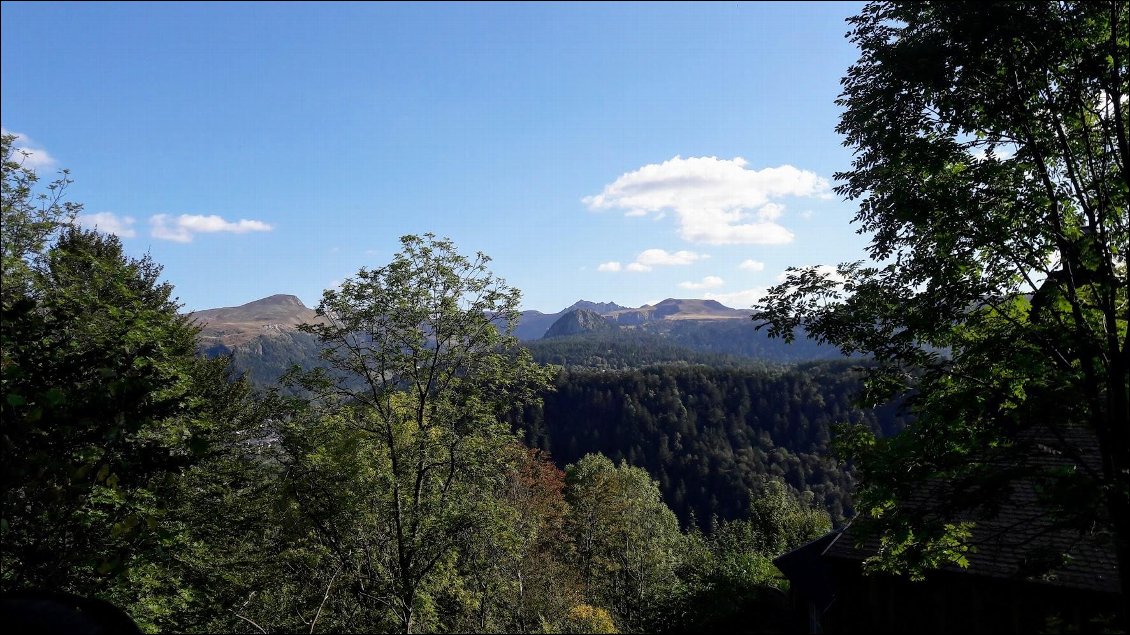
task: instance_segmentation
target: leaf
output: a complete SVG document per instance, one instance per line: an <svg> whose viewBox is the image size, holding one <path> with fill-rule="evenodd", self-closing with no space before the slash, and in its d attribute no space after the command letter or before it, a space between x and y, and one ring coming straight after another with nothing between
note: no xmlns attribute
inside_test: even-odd
<svg viewBox="0 0 1130 635"><path fill-rule="evenodd" d="M44 393L44 398L48 404L53 407L57 407L66 401L66 396L63 390L57 387L53 387Z"/></svg>

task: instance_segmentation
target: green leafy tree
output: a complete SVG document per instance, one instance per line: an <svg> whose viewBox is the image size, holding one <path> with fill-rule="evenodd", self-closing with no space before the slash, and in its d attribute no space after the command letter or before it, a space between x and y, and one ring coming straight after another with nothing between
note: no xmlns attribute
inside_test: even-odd
<svg viewBox="0 0 1130 635"><path fill-rule="evenodd" d="M3 589L61 590L108 599L127 611L145 630L192 627L214 617L214 607L202 602L198 591L218 588L221 540L203 548L201 537L233 534L237 526L225 517L188 514L188 501L208 490L202 486L219 473L201 474L219 447L246 442L236 434L258 416L244 383L231 381L227 359L208 360L195 356L197 328L179 312L169 284L160 281L160 267L149 258L128 258L115 237L68 227L38 258L25 293L3 308L3 455L0 470L5 485L0 554ZM239 464L245 479L256 470L254 464Z"/></svg>
<svg viewBox="0 0 1130 635"><path fill-rule="evenodd" d="M5 503L4 507L3 576L6 588L32 587L90 592L95 581L126 568L136 543L153 535L145 529L155 526L161 505L154 497L153 482L192 456L187 447L189 431L170 423L189 403L189 370L194 361L195 330L170 297L171 287L158 281L160 268L148 259L134 260L125 257L116 238L70 228L45 255L43 269L33 277L38 297L25 297L5 308L3 386Z"/></svg>
<svg viewBox="0 0 1130 635"><path fill-rule="evenodd" d="M494 494L492 525L477 533L467 535L467 540L460 546L459 569L469 603L465 621L458 630L466 632L532 632L544 624L561 625L571 609L582 602L578 572L570 557L570 543L564 526L568 508L564 496L564 473L556 467L546 454L515 444L510 450L513 457L503 488Z"/></svg>
<svg viewBox="0 0 1130 635"><path fill-rule="evenodd" d="M321 338L328 368L295 375L296 381L313 396L314 407L325 414L311 420L314 426L326 415L340 428L338 456L347 456L366 477L365 489L356 494L370 524L342 537L349 526L332 528L321 522L316 529L339 555L343 567L357 558L342 556L341 544L368 541L354 552L363 558L368 578L387 582L381 601L391 609L400 630L413 632L419 619L434 615L434 598L427 592L441 574L453 567L461 537L479 530L492 516L492 493L501 489L507 473L507 451L515 440L503 417L549 384L549 371L535 365L513 336L520 293L487 271L488 257L480 253L472 259L459 254L451 241L428 234L401 238L403 248L388 265L375 270L363 269L336 289L326 291L317 311L326 321L304 327ZM340 471L332 454L323 459L316 448L292 455L300 464ZM306 491L300 501L314 511L327 504L322 492Z"/></svg>
<svg viewBox="0 0 1130 635"><path fill-rule="evenodd" d="M742 538L740 542L746 542L758 553L771 558L784 554L832 530L831 519L825 511L812 505L811 494L806 492L799 497L782 481L770 478L751 498L749 517L742 531L749 535Z"/></svg>
<svg viewBox="0 0 1130 635"><path fill-rule="evenodd" d="M683 632L741 631L750 632L783 632L787 627L782 601L788 582L772 562L773 558L815 539L831 530L831 520L826 512L813 506L809 496L797 496L782 480L770 479L751 498L749 517L713 523L708 536L695 527L685 536L681 562L677 571L681 586L666 604L667 615L658 615L656 630Z"/></svg>
<svg viewBox="0 0 1130 635"><path fill-rule="evenodd" d="M243 590L230 582L238 578L251 587L268 567L248 567L246 562L263 559L263 542L252 538L268 519L260 484L269 482L269 461L256 460L252 439L261 438L268 411L253 399L245 382L232 380L229 359L203 360L195 354L197 328L179 312L170 284L160 281L161 267L148 257L128 258L117 238L79 229L69 224L81 206L62 200L68 173L39 192L36 173L24 167L11 135L3 136L3 292L0 377L3 428L0 467L4 487L0 529L0 584L5 591L19 589L62 590L106 599L126 610L144 630L230 629L234 617L227 611Z"/></svg>
<svg viewBox="0 0 1130 635"><path fill-rule="evenodd" d="M2 297L5 306L21 295L29 292L31 262L43 253L44 249L59 229L74 219L81 209L81 205L64 199L65 190L71 182L67 170L62 171L59 178L40 188L38 174L25 164L26 154L15 145L17 139L16 135L4 134L0 140L0 154L2 158L2 187L0 191L0 220L4 231L0 232L0 270L3 274Z"/></svg>
<svg viewBox="0 0 1130 635"><path fill-rule="evenodd" d="M568 612L564 622L565 632L582 634L614 634L618 632L611 617L605 609L585 604L580 604L571 608Z"/></svg>
<svg viewBox="0 0 1130 635"><path fill-rule="evenodd" d="M601 454L590 454L566 468L566 499L570 506L567 526L576 551L577 564L580 568L586 597L591 604L610 608L629 632L640 629L665 596L669 593L678 559L677 549L681 538L676 518L663 501L657 484L644 470L621 462L618 466Z"/></svg>
<svg viewBox="0 0 1130 635"><path fill-rule="evenodd" d="M254 394L248 381L233 378L228 358L205 359L199 356L190 368L191 398L176 425L191 432L188 445L193 459L182 466L174 479L165 479L160 492L161 515L159 548L143 551L133 558L124 584L117 584L106 597L126 609L144 630L160 632L237 632L252 624L279 627L277 617L291 606L277 596L302 591L311 596L325 589L314 589L309 576L295 564L305 544L294 538L301 526L281 487L284 473L279 469L276 422L284 411L277 402ZM309 624L285 623L289 630L309 630Z"/></svg>
<svg viewBox="0 0 1130 635"><path fill-rule="evenodd" d="M860 471L859 502L884 532L880 566L913 572L947 562L963 563L972 521L962 510L987 514L1020 480L1036 481L1055 522L1109 532L1118 556L1124 597L1130 597L1130 369L1126 264L1130 178L1130 9L1125 2L937 3L870 2L850 23L861 56L844 77L839 130L856 153L851 170L839 175L838 193L861 203L854 222L871 238L868 254L875 264L845 263L833 274L815 268L792 270L785 282L771 290L755 316L776 335L790 339L797 327L850 353L869 353L877 362L863 396L874 404L902 394L917 420L905 433L883 440L862 429L846 429L840 440ZM1070 464L1053 474L1029 459L1036 442L1052 444ZM924 486L937 496L931 511L922 510Z"/></svg>

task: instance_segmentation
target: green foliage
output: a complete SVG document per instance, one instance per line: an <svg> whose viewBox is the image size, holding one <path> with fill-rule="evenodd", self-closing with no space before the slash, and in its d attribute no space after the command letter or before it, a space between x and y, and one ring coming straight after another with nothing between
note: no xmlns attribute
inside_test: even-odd
<svg viewBox="0 0 1130 635"><path fill-rule="evenodd" d="M175 417L192 407L190 371L194 363L194 329L177 312L177 305L169 297L172 288L157 281L160 268L146 258L136 262L124 256L116 238L69 228L43 258L44 265L32 278L36 293L4 307L3 417L5 422L3 479L5 483L4 585L8 588L69 588L89 593L95 580L123 572L139 545L154 540L161 513L158 495L165 480L192 459L193 430Z"/></svg>
<svg viewBox="0 0 1130 635"><path fill-rule="evenodd" d="M489 273L483 253L471 260L457 252L452 242L429 235L402 237L403 248L389 265L375 270L363 269L337 289L326 291L317 311L327 322L303 327L323 340L328 368L292 374L293 382L313 397L303 416L295 417L283 438L295 478L291 482L297 504L310 519L318 544L332 552L341 575L359 576L367 598L388 608L400 630L440 627L435 590L457 571L460 544L469 536L497 538L486 530L503 525L508 513L489 495L501 489L509 469L506 450L515 440L501 417L534 398L548 381L548 371L534 365L512 336L520 293ZM351 497L330 494L342 482L355 482ZM493 546L504 551L510 548L508 537ZM474 602L474 598L455 599L456 603Z"/></svg>
<svg viewBox="0 0 1130 635"><path fill-rule="evenodd" d="M756 318L786 340L802 325L816 339L872 356L877 362L862 396L871 404L903 394L916 422L896 439L873 439L865 431L845 429L842 450L855 461L860 477L859 499L885 538L877 568L913 573L947 562L962 563L971 526L978 515L989 517L1013 484L1024 479L1041 482L1049 515L1057 523L1113 533L1124 585L1130 582L1130 519L1130 357L1126 263L1130 205L1130 48L1127 37L1130 12L1125 2L1063 3L926 3L872 2L849 22L861 56L843 80L841 131L856 157L837 192L861 203L854 221L871 240L868 252L877 265L843 264L834 277L811 269L792 271L785 283L771 289ZM1038 437L1046 438L1074 464L1066 473L1053 473L1030 459ZM1086 461L1096 443L1105 471L1092 470ZM927 503L914 492L938 493Z"/></svg>
<svg viewBox="0 0 1130 635"><path fill-rule="evenodd" d="M5 308L18 298L31 292L31 267L60 228L71 222L81 209L81 205L64 200L65 190L71 182L68 171L62 170L59 178L42 188L38 186L39 177L35 171L24 165L26 156L15 144L17 136L4 134L0 140L0 153L2 160L2 187L0 191L0 224L4 228L0 235L0 270L3 274L1 297Z"/></svg>
<svg viewBox="0 0 1130 635"><path fill-rule="evenodd" d="M693 515L706 524L714 515L733 520L748 515L751 491L758 491L768 478L782 478L794 489L812 491L815 501L839 519L852 510L850 472L829 457L833 425L840 421L852 421L881 436L890 436L905 425L893 405L865 410L854 405L860 372L845 361L809 365L778 372L669 366L621 372L565 371L558 376L555 391L545 394L542 406L527 409L515 423L526 433L527 443L550 450L561 463L574 462L595 451L645 469L660 485L664 498L685 525Z"/></svg>
<svg viewBox="0 0 1130 635"><path fill-rule="evenodd" d="M760 491L751 496L748 535L743 538L756 552L776 557L794 549L830 531L831 523L827 513L813 506L811 494L806 491L799 501L786 484L776 480L768 480Z"/></svg>
<svg viewBox="0 0 1130 635"><path fill-rule="evenodd" d="M233 380L227 359L207 360L197 358L188 369L191 399L186 408L176 416L177 425L193 431L186 445L192 458L184 462L174 478L167 479L155 504L160 511L157 547L136 552L122 579L105 590L103 596L124 608L145 631L231 631L235 625L234 611L252 593L267 587L268 580L279 576L277 535L288 520L273 510L278 478L271 464L268 422L275 415L269 402L256 401L247 382Z"/></svg>
<svg viewBox="0 0 1130 635"><path fill-rule="evenodd" d="M611 617L605 609L584 604L573 606L568 613L564 625L564 632L570 633L601 634L614 634L618 632Z"/></svg>
<svg viewBox="0 0 1130 635"><path fill-rule="evenodd" d="M467 615L470 619L453 630L481 632L531 632L543 625L558 625L567 620L567 615L581 599L578 574L571 560L570 542L564 527L569 508L564 497L564 473L543 453L516 445L512 449L513 463L502 491L495 493L495 525L462 545L459 560L461 574L471 591L472 603Z"/></svg>
<svg viewBox="0 0 1130 635"><path fill-rule="evenodd" d="M679 533L677 519L662 500L657 483L643 470L623 463L615 465L603 455L590 454L566 468L566 499L570 506L566 525L574 546L586 596L594 605L610 607L628 631L639 630L647 617L670 591L678 558Z"/></svg>
<svg viewBox="0 0 1130 635"><path fill-rule="evenodd" d="M815 539L831 530L831 520L825 511L812 507L810 497L798 496L779 480L769 480L759 493L751 494L750 517L724 521L715 521L708 536L693 526L684 538L683 557L678 572L680 586L666 604L667 613L655 614L654 630L681 632L781 632L787 630L784 595L789 583L771 562L773 558Z"/></svg>
<svg viewBox="0 0 1130 635"><path fill-rule="evenodd" d="M198 629L216 618L236 572L223 567L232 560L231 545L248 539L241 531L250 512L258 520L259 495L242 495L260 476L259 463L247 462L245 432L267 416L251 403L247 385L230 379L228 359L206 360L194 356L196 328L178 313L171 286L159 281L160 267L147 258L136 260L125 256L116 238L68 227L37 259L26 294L4 307L3 354L4 484L3 589L63 590L107 599L126 610L145 631ZM241 505L218 504L224 499L241 498ZM224 631L231 625L222 619L212 623Z"/></svg>
<svg viewBox="0 0 1130 635"><path fill-rule="evenodd" d="M5 484L0 547L0 583L3 589L59 590L107 599L126 610L145 631L231 630L233 618L225 611L239 598L231 590L257 584L251 573L271 571L254 535L274 518L262 512L268 500L258 484L272 482L248 441L261 437L268 413L252 401L246 384L231 379L228 359L206 360L194 356L197 330L179 311L170 285L160 281L161 267L149 258L130 259L116 238L66 225L81 206L62 200L67 174L37 194L35 173L22 167L9 136L4 136L3 291L0 376L4 430L0 476ZM254 559L267 563L252 569L243 564L254 550Z"/></svg>

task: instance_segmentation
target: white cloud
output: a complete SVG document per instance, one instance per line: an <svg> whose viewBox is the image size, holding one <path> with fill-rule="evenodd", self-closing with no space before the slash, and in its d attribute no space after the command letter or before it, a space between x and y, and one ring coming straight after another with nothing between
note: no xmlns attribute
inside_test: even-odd
<svg viewBox="0 0 1130 635"><path fill-rule="evenodd" d="M753 271L757 272L765 270L765 263L751 259L746 259L739 264L739 268L743 270Z"/></svg>
<svg viewBox="0 0 1130 635"><path fill-rule="evenodd" d="M829 198L829 182L811 171L800 170L790 165L754 170L746 169L747 162L740 157L729 160L707 157L682 158L677 156L661 164L651 164L621 176L596 195L584 197L581 201L592 210L623 209L630 217L672 210L678 218L681 237L690 242L713 244L781 244L793 241L792 232L775 222L783 214L784 206L770 200L787 196Z"/></svg>
<svg viewBox="0 0 1130 635"><path fill-rule="evenodd" d="M702 289L716 288L721 286L725 283L722 278L715 276L705 276L701 282L681 282L678 286L682 288L695 290Z"/></svg>
<svg viewBox="0 0 1130 635"><path fill-rule="evenodd" d="M8 130L0 125L0 134L7 135L14 135L16 138L13 144L14 154L14 159L25 167L38 171L38 170L53 167L56 161L45 149L41 148L26 135Z"/></svg>
<svg viewBox="0 0 1130 635"><path fill-rule="evenodd" d="M271 231L274 227L261 221L244 219L234 222L227 221L217 215L198 215L184 214L174 217L164 214L159 214L151 217L149 221L151 226L151 235L159 239L185 243L191 242L195 234L202 233L241 233Z"/></svg>
<svg viewBox="0 0 1130 635"><path fill-rule="evenodd" d="M639 253L635 261L630 263L626 267L617 261L604 262L598 266L597 271L612 272L626 271L633 272L649 272L656 266L688 265L700 260L709 258L709 254L702 254L685 250L669 252L663 249L653 248Z"/></svg>
<svg viewBox="0 0 1130 635"><path fill-rule="evenodd" d="M706 293L704 299L715 300L729 307L742 309L751 307L759 302L766 294L767 290L763 288L753 288L740 291L725 293Z"/></svg>
<svg viewBox="0 0 1130 635"><path fill-rule="evenodd" d="M702 259L708 258L709 256L685 250L676 251L672 253L662 249L647 249L639 254L636 259L638 263L649 266L662 265L687 265Z"/></svg>
<svg viewBox="0 0 1130 635"><path fill-rule="evenodd" d="M760 208L757 212L759 218L769 221L778 219L782 216L785 208L784 206L776 203L768 203Z"/></svg>
<svg viewBox="0 0 1130 635"><path fill-rule="evenodd" d="M797 214L800 218L807 221L812 219L815 213L811 210L805 210Z"/></svg>
<svg viewBox="0 0 1130 635"><path fill-rule="evenodd" d="M124 216L120 217L110 211L90 214L80 214L75 220L77 224L84 228L97 230L124 238L132 238L136 236L136 232L133 228L135 221L134 217Z"/></svg>

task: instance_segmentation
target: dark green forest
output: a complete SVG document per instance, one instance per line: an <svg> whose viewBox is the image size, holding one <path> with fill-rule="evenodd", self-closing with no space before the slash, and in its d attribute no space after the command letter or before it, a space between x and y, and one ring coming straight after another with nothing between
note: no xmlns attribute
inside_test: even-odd
<svg viewBox="0 0 1130 635"><path fill-rule="evenodd" d="M743 517L749 510L750 494L763 486L766 480L781 479L839 520L852 515L850 471L832 457L833 427L839 424L860 424L884 437L903 429L905 422L895 404L866 410L855 407L862 373L853 363L843 361L808 364L780 371L754 370L675 365L611 372L583 369L565 369L557 376L553 389L543 395L542 403L529 407L519 422L527 443L547 450L564 465L595 451L646 469L659 483L665 500L685 524L693 515L704 528L715 515L728 520Z"/></svg>
<svg viewBox="0 0 1130 635"><path fill-rule="evenodd" d="M654 323L635 328L620 328L611 332L593 333L528 341L524 342L538 362L550 364L612 369L636 368L657 363L680 363L702 364L719 367L763 367L839 358L841 354L838 348L810 340L798 329L798 340L790 344L770 338L749 321L728 319L709 321L692 320L676 321L672 324Z"/></svg>

